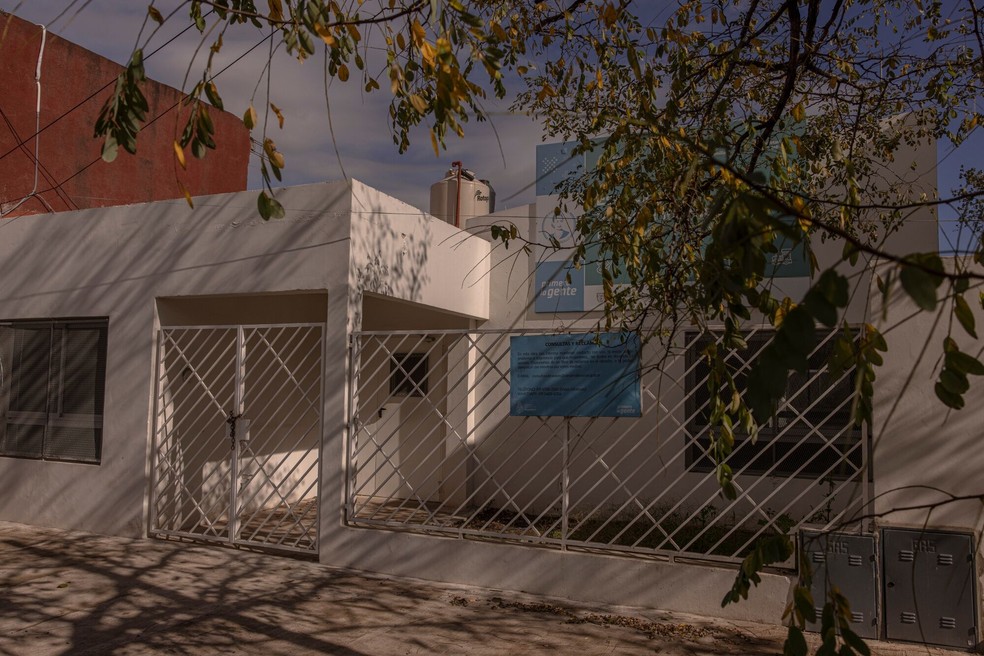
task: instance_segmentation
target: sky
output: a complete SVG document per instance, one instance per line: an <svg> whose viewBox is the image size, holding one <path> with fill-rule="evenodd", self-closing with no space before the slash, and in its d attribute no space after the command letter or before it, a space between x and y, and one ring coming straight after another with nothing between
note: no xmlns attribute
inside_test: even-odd
<svg viewBox="0 0 984 656"><path fill-rule="evenodd" d="M442 178L456 159L492 184L496 192L496 210L506 209L535 201L535 148L542 140L542 128L528 116L510 112L506 102L486 104L493 120L466 124L464 140L449 135L446 151L434 154L426 129L417 130L408 152L400 154L393 142L388 113L389 92L363 93L356 74L346 83L334 81L325 95L322 62L317 56L302 63L282 54L274 59L270 96L286 117L283 130L273 127L268 131L288 160L283 179L286 185L354 178L424 210L429 208L429 186ZM47 26L54 33L119 63L127 61L146 16L147 0L0 0L0 10L15 11L22 18ZM268 53L266 45L239 59L264 36L258 29L240 29L227 39L216 61L216 70L238 60L216 80L226 109L240 116L252 100L258 110L265 106L266 83L256 87ZM192 86L183 82L201 38L192 28L145 60L147 76L178 88ZM984 151L984 133L980 130L956 152L949 143L938 144L938 184L941 197L957 185L960 166L982 166L980 153ZM189 23L179 14L155 35L145 53L168 41ZM941 250L957 242L953 209L941 208ZM249 188L260 188L258 160L252 158ZM176 0L157 0L156 4L164 14L181 3Z"/></svg>
<svg viewBox="0 0 984 656"><path fill-rule="evenodd" d="M426 129L417 130L408 152L400 154L392 139L388 113L389 93L386 89L365 95L354 73L347 83L334 81L328 90L334 139L329 125L323 77L323 60L316 57L302 63L282 53L274 59L270 97L286 117L282 131L274 125L268 132L287 159L282 184L289 185L354 178L426 211L430 204L429 186L443 178L453 161L460 161L480 177L489 180L496 192L496 209L503 209L535 201L535 148L541 137L540 127L527 116L509 112L507 102L487 105L493 114L491 122L466 124L466 139L449 136L446 150L436 157ZM78 1L68 12L71 0L0 0L0 9L15 12L20 18L48 26L49 31L121 64L128 60L146 15L147 0L102 0ZM226 109L240 117L251 101L259 112L265 107L266 82L256 89L268 52L265 43L220 75L216 81ZM189 85L183 82L200 37L193 28L144 61L148 77L178 88L190 89L194 82L195 67ZM249 28L227 35L216 62L217 71L260 42L265 33ZM166 23L144 51L149 53L189 24L183 14ZM259 161L254 157L250 167L249 187L260 188ZM178 2L157 0L156 4L164 14Z"/></svg>

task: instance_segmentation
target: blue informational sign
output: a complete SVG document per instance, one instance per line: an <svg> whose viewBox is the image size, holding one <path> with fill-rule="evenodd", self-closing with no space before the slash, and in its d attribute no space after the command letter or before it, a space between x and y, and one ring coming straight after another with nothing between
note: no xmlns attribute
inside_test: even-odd
<svg viewBox="0 0 984 656"><path fill-rule="evenodd" d="M510 345L510 415L517 416L640 417L641 412L640 347L639 335L632 333L584 334L520 336L511 337Z"/></svg>
<svg viewBox="0 0 984 656"><path fill-rule="evenodd" d="M536 294L534 311L540 313L583 312L585 303L584 296L584 270L575 268L569 262L549 261L537 265L535 276Z"/></svg>

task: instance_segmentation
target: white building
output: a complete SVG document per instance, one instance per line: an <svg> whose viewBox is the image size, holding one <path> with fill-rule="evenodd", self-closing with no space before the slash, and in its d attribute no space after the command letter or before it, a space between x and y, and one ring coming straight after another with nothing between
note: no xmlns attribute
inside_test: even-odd
<svg viewBox="0 0 984 656"><path fill-rule="evenodd" d="M895 514L891 508L971 493L983 458L974 447L979 387L971 390L963 413L947 413L933 393L935 363L918 357L925 337L940 343L942 328L926 315L887 330L891 357L879 371L873 435L854 428L844 419L851 375L839 384L825 378L822 347L810 375L792 385L786 406L759 442L735 447L739 499L723 500L702 451L702 374L697 335L683 334L667 353L643 349L643 365L665 355L659 368L643 368L640 417L522 417L510 411L510 342L516 336L593 331L598 318L583 305L574 312L536 302L543 252L504 249L490 238L490 225L515 224L519 236L536 242L554 205L546 194L530 206L472 219L460 230L355 181L283 189L284 220L265 222L257 218L253 192L199 198L192 213L182 201L24 217L0 224L0 364L0 519L124 536L178 537L315 555L326 564L414 577L777 623L795 578L795 561L767 574L748 602L720 608L738 563L756 537L778 529L840 528L875 539L883 526L981 534L981 505L973 500ZM848 310L849 321L889 324L910 312L905 298L894 299L883 316L869 265L858 264L859 290ZM908 639L886 615L901 603L877 582L875 565L871 562L871 612L857 620L870 633ZM897 253L936 249L936 218L929 212L910 220L889 244ZM978 640L977 579L969 591L972 618L956 617L952 631L964 643ZM801 272L777 282L795 298L809 287ZM816 253L822 262L841 253L830 243ZM912 174L925 181L928 164ZM952 643L946 632L930 641Z"/></svg>

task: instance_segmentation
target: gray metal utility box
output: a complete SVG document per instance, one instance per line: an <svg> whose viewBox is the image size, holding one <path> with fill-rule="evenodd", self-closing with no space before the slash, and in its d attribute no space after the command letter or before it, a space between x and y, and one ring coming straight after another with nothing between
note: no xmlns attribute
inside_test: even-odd
<svg viewBox="0 0 984 656"><path fill-rule="evenodd" d="M977 645L977 633L975 603L975 575L973 538L970 534L887 528L882 530L886 638L892 639L966 648Z"/></svg>
<svg viewBox="0 0 984 656"><path fill-rule="evenodd" d="M800 535L800 547L812 569L812 580L811 591L816 607L817 621L806 625L807 630L820 631L820 616L830 588L835 585L850 603L853 631L863 638L878 638L877 591L877 570L875 540L873 536L803 531Z"/></svg>

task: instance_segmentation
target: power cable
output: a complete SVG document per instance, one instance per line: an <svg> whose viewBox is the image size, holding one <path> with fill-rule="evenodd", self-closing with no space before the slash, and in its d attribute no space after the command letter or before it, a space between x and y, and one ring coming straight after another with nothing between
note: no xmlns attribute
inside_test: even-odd
<svg viewBox="0 0 984 656"><path fill-rule="evenodd" d="M212 76L212 80L216 78L240 61L273 36L272 34L266 36ZM42 191L60 190L63 185L76 177L101 160L100 156L54 186ZM151 125L166 115L179 106L184 102L184 97L146 122L142 128Z"/></svg>
<svg viewBox="0 0 984 656"><path fill-rule="evenodd" d="M69 109L65 111L43 127L39 129L33 134L29 136L15 145L9 150L0 155L1 160L14 152L52 126L72 113L116 83L115 78ZM145 61L183 35L194 26L194 22L190 24L161 45L143 57Z"/></svg>
<svg viewBox="0 0 984 656"><path fill-rule="evenodd" d="M45 165L35 158L33 153L24 145L19 149L38 166L47 184L54 185L56 177ZM16 127L4 111L0 106L0 117L16 140L20 140L21 138L16 129ZM58 193L59 199L71 209L80 209L80 207L73 201L71 197L64 193ZM45 191L52 189L52 187L47 187Z"/></svg>

